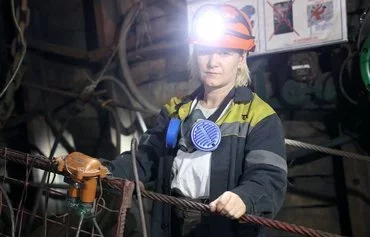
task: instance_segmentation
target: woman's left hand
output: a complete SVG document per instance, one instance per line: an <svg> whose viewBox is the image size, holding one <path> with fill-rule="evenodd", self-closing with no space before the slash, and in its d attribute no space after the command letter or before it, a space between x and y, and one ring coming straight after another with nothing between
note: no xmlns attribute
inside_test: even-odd
<svg viewBox="0 0 370 237"><path fill-rule="evenodd" d="M239 196L236 194L232 192L228 191L226 191L215 200L209 204L209 205L211 212L218 212L231 218L236 219L240 218L242 215L246 213L246 206Z"/></svg>

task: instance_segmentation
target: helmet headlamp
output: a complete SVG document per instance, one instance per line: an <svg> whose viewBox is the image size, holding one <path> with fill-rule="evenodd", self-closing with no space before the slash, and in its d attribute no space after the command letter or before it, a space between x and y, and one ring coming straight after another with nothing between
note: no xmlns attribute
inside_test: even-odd
<svg viewBox="0 0 370 237"><path fill-rule="evenodd" d="M251 51L254 47L254 38L251 34L252 32L248 17L236 8L228 4L220 5L206 4L198 9L194 16L192 26L191 43L214 47L241 49Z"/></svg>

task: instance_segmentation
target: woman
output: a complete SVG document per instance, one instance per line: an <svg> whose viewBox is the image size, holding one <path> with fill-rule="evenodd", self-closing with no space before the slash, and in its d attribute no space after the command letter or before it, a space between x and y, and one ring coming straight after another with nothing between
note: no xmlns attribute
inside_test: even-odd
<svg viewBox="0 0 370 237"><path fill-rule="evenodd" d="M162 109L156 126L143 135L139 145L138 159L139 175L144 185L154 180L156 192L177 196L209 204L211 211L222 215L203 215L197 212L181 210L155 202L152 213L152 236L262 236L266 233L262 227L250 224L240 224L236 219L246 213L273 218L280 209L286 192L287 174L283 128L277 115L272 108L263 101L247 87L250 81L246 59L248 52L253 50L255 46L248 17L237 9L229 5L212 5L208 4L200 8L194 17L191 41L194 48L191 66L192 76L198 78L202 84L194 93L183 98L174 98ZM110 163L110 169L114 176L133 178L130 160L127 153ZM211 20L211 24L205 24L206 20Z"/></svg>

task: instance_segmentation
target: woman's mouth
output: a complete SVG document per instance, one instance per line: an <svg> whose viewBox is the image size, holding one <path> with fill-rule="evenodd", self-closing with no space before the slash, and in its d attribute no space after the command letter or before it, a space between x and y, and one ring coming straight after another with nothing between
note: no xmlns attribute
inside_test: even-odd
<svg viewBox="0 0 370 237"><path fill-rule="evenodd" d="M220 73L212 72L207 72L209 71L205 72L207 74L214 75L218 75Z"/></svg>

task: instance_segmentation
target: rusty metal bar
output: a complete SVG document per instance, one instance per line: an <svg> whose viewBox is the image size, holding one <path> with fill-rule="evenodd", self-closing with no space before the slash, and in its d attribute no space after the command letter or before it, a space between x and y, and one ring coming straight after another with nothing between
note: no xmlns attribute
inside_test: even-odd
<svg viewBox="0 0 370 237"><path fill-rule="evenodd" d="M130 208L132 205L132 197L135 186L134 182L126 180L122 180L120 185L121 189L121 203L120 210L118 216L117 228L116 233L116 237L122 237L124 233L125 222L126 220L127 208Z"/></svg>

